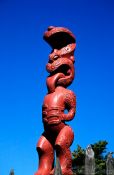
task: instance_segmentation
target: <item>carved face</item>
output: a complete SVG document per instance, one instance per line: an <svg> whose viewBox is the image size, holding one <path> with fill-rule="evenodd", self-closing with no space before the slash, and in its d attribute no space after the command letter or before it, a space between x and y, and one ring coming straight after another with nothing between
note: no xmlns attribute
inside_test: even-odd
<svg viewBox="0 0 114 175"><path fill-rule="evenodd" d="M55 27L57 28L52 28L48 31L45 33L44 38L51 46L53 50L52 51L49 56L49 60L47 65L46 66L47 71L51 74L49 76L47 79L47 85L50 86L49 84L50 82L52 87L52 81L54 85L54 88L59 85L66 87L71 84L74 78L74 52L76 45L75 40L69 30L68 30L64 28Z"/></svg>

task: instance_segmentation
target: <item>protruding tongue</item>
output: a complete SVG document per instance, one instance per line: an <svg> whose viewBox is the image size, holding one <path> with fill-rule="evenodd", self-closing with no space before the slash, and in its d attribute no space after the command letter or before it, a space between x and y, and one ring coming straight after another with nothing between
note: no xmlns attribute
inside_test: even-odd
<svg viewBox="0 0 114 175"><path fill-rule="evenodd" d="M50 93L54 92L58 81L60 78L65 78L65 75L62 73L58 73L52 76L47 78L46 82L47 84L49 94Z"/></svg>

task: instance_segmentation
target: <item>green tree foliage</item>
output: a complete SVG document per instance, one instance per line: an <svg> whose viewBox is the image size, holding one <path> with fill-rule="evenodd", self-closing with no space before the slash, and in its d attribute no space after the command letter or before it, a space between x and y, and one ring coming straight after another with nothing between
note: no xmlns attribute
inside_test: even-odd
<svg viewBox="0 0 114 175"><path fill-rule="evenodd" d="M106 175L106 159L108 154L106 150L106 147L108 143L107 141L98 141L97 143L91 144L93 150L95 154L95 174L98 175ZM80 146L78 145L76 150L74 150L74 152L72 154L73 159L72 160L73 169L74 175L84 175L84 171L85 159L85 149L84 149Z"/></svg>
<svg viewBox="0 0 114 175"><path fill-rule="evenodd" d="M92 145L93 151L94 149L95 157L96 171L96 175L105 175L106 173L106 158L108 153L106 151L106 147L108 143L107 141L100 141Z"/></svg>
<svg viewBox="0 0 114 175"><path fill-rule="evenodd" d="M84 174L84 170L85 158L85 150L80 147L82 146L77 145L77 149L73 151L75 152L72 153L73 158L72 161L73 170L74 174L78 174L76 175L80 174L78 175Z"/></svg>

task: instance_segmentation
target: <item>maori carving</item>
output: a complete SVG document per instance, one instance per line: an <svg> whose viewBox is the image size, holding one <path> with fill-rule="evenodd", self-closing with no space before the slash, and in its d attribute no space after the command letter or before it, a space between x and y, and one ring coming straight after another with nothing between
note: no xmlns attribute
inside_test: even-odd
<svg viewBox="0 0 114 175"><path fill-rule="evenodd" d="M46 68L49 73L49 75L46 80L48 91L47 95L44 97L44 101L42 107L42 119L44 127L44 131L37 144L37 149L39 156L39 164L38 171L34 175L54 175L54 154L56 151L56 155L59 160L62 172L63 175L72 175L72 159L70 149L72 143L74 138L74 134L73 131L69 125L65 124L65 121L69 121L73 119L75 115L76 107L76 99L75 95L72 91L67 89L67 88L72 82L74 78L74 53L76 45L75 38L71 31L67 29L62 27L58 27L50 26L44 34L44 40L52 47L52 51L49 55L49 60L46 66ZM66 114L65 110L69 111Z"/></svg>

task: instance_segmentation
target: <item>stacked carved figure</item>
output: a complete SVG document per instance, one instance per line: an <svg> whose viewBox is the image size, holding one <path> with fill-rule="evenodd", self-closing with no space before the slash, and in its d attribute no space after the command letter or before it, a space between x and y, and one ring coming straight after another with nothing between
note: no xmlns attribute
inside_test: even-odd
<svg viewBox="0 0 114 175"><path fill-rule="evenodd" d="M76 45L76 41L74 36L71 31L66 28L50 26L44 34L44 40L52 47L52 51L49 56L49 60L46 66L46 68L49 73L49 75L46 80L48 91L47 95L44 97L44 101L42 107L42 119L44 127L44 131L37 144L37 149L39 156L39 166L37 171L34 175L54 175L54 159L55 153L59 160L61 167L62 175L73 175L72 168L72 158L70 150L70 147L72 143L74 138L74 134L72 129L69 125L64 122L69 121L73 119L75 115L76 107L76 99L75 95L72 91L66 88L73 82L74 76L74 53ZM66 112L67 109L67 114Z"/></svg>

